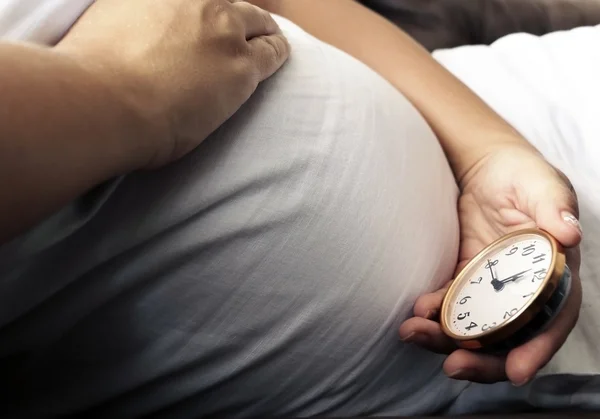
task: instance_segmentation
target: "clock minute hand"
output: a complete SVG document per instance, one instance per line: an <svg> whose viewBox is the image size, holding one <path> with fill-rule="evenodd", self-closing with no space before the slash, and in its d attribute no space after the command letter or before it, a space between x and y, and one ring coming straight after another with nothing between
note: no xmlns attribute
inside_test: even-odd
<svg viewBox="0 0 600 419"><path fill-rule="evenodd" d="M524 271L523 271L513 275L500 281L499 282L503 284L514 281L518 279L525 273L531 271L531 269L529 269Z"/></svg>

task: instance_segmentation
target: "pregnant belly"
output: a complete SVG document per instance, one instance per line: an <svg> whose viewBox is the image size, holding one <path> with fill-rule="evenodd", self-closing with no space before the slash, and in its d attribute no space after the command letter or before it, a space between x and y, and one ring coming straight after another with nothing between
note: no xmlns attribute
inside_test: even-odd
<svg viewBox="0 0 600 419"><path fill-rule="evenodd" d="M456 186L447 162L431 130L404 97L372 71L341 52L318 41L285 20L280 21L295 51L289 63L258 90L248 103L195 152L165 170L131 175L120 183L97 214L67 238L38 255L29 255L3 273L21 286L2 288L17 311L1 319L6 326L0 333L0 354L27 353L18 372L18 392L28 395L29 404L14 407L21 414L90 412L113 418L152 414L183 418L209 414L239 416L282 415L358 415L374 413L404 415L435 412L449 403L464 386L445 379L440 370L442 358L398 342L397 327L409 315L416 296L438 287L453 275L457 252Z"/></svg>

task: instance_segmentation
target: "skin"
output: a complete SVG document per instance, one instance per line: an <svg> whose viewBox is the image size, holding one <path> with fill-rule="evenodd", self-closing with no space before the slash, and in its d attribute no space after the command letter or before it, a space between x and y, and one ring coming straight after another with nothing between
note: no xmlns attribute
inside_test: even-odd
<svg viewBox="0 0 600 419"><path fill-rule="evenodd" d="M54 49L30 45L0 43L0 95L4 104L0 109L0 245L99 183L116 176L136 170L161 166L180 157L197 146L247 100L260 82L275 72L289 56L288 44L269 14L247 3L224 0L171 0L164 2L149 0L101 0L95 2L65 38Z"/></svg>
<svg viewBox="0 0 600 419"><path fill-rule="evenodd" d="M565 307L548 330L529 342L511 351L507 357L486 356L459 349L442 333L439 323L433 320L439 312L448 285L441 290L423 296L417 300L414 309L415 316L401 325L399 333L403 340L417 344L438 353L445 353L449 355L444 364L444 371L453 378L488 383L508 379L514 384L520 386L528 383L562 346L577 321L582 298L582 290L579 276L580 254L578 245L583 237L578 223L564 220L564 216L577 213L577 200L564 177L542 159L526 150L511 148L491 155L463 183L458 205L461 230L461 241L458 270L464 266L477 252L501 235L524 228L539 227L549 232L567 247L567 263L573 272L573 286ZM526 172L526 183L522 182Z"/></svg>
<svg viewBox="0 0 600 419"><path fill-rule="evenodd" d="M6 241L100 182L123 173L163 165L189 152L240 107L260 82L278 69L288 56L289 48L270 17L244 3L221 0L129 0L98 0L59 45L51 50L32 46L0 44L0 94L9 105L0 110L0 243ZM465 86L433 60L429 54L395 26L351 0L255 0L258 5L290 19L314 35L356 57L384 77L413 103L434 130L447 156L462 192L459 202L461 229L460 263L464 263L488 242L515 228L536 225L547 230L572 251L569 263L574 273L574 290L564 311L551 330L510 353L507 358L488 358L456 349L441 333L438 324L430 319L438 309L445 290L420 297L415 306L415 315L400 327L400 337L434 351L450 353L443 369L453 378L487 382L509 379L518 384L528 381L561 346L576 321L581 301L577 249L581 237L575 196L567 180L541 157L524 139ZM527 184L523 183L523 172L528 174Z"/></svg>
<svg viewBox="0 0 600 419"><path fill-rule="evenodd" d="M520 386L531 380L561 346L576 323L581 305L581 285L579 277L579 244L582 237L576 196L568 179L553 167L518 133L463 84L436 62L429 53L394 25L352 0L253 0L252 2L294 22L316 37L335 46L360 60L386 79L409 99L431 126L447 156L461 191L458 206L460 225L460 248L458 270L488 244L504 234L521 228L536 227L545 229L568 248L568 263L574 274L572 292L565 307L552 327L546 332L503 357L485 356L459 349L442 333L439 323L433 320L440 308L447 287L419 298L414 306L414 317L401 324L399 332L402 339L433 351L449 354L443 369L451 378L489 383L508 379Z"/></svg>

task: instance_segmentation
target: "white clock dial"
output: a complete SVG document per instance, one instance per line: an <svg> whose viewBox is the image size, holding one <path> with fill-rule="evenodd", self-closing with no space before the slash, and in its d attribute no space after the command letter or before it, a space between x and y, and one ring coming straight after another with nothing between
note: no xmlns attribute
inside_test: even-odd
<svg viewBox="0 0 600 419"><path fill-rule="evenodd" d="M472 268L468 274L464 276L452 302L448 324L449 328L456 336L473 337L503 325L526 309L543 284L552 263L552 247L550 242L542 236L531 234L524 234L503 242L500 248L495 248L487 254L479 265Z"/></svg>

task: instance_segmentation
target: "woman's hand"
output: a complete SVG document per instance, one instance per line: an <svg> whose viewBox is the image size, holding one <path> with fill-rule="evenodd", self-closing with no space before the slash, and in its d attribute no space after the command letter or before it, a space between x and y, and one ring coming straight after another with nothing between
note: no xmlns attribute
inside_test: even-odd
<svg viewBox="0 0 600 419"><path fill-rule="evenodd" d="M161 166L189 152L231 116L252 94L260 82L270 76L282 65L289 55L289 46L268 12L246 2L233 0L97 0L56 47L57 51L70 55L103 80L124 102L131 106L162 135L156 135L154 142L146 138L138 139L152 143L140 145L139 150L147 150L142 165L148 167Z"/></svg>
<svg viewBox="0 0 600 419"><path fill-rule="evenodd" d="M516 385L522 385L529 381L552 357L560 348L577 321L581 303L582 293L579 275L579 245L582 235L578 219L578 209L576 195L568 179L546 162L542 156L528 144L504 146L487 154L468 171L460 183L462 193L459 200L460 240L459 269L465 265L474 255L494 240L507 233L523 228L538 227L547 231L567 248L567 262L573 273L573 286L565 307L548 330L525 344L512 350L506 358L480 354L457 348L442 332L439 323L433 320L438 313L447 287L437 292L419 297L414 308L415 316L402 324L400 328L400 336L404 341L412 342L436 352L449 354L443 369L452 378L488 383L508 379Z"/></svg>

